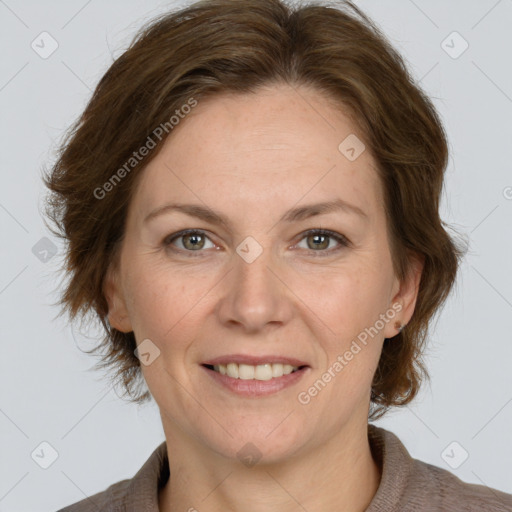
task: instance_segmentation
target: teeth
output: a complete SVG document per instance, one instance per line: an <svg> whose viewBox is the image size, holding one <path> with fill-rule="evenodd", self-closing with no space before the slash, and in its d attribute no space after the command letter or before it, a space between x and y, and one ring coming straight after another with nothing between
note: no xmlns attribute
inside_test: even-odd
<svg viewBox="0 0 512 512"><path fill-rule="evenodd" d="M254 379L259 380L269 380L273 378L273 374L272 365L270 364L266 364L262 365L259 365L255 367L251 367L254 368Z"/></svg>
<svg viewBox="0 0 512 512"><path fill-rule="evenodd" d="M278 363L274 364L264 364L255 366L244 364L230 363L226 365L219 364L213 366L213 369L223 375L244 380L267 380L289 374L298 369L299 368L288 364L282 364Z"/></svg>
<svg viewBox="0 0 512 512"><path fill-rule="evenodd" d="M238 365L238 378L244 380L254 379L255 377L255 372L256 368L253 366L245 364L242 364Z"/></svg>
<svg viewBox="0 0 512 512"><path fill-rule="evenodd" d="M279 363L277 363L272 365L272 376L274 377L278 377L284 374L284 365Z"/></svg>
<svg viewBox="0 0 512 512"><path fill-rule="evenodd" d="M227 375L230 377L235 378L239 378L239 367L237 364L233 363L229 363L227 366Z"/></svg>

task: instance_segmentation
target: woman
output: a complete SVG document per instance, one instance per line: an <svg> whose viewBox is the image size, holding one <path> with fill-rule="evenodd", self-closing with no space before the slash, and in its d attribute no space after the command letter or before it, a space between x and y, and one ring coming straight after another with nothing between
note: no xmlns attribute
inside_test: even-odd
<svg viewBox="0 0 512 512"><path fill-rule="evenodd" d="M445 133L432 103L412 81L400 57L370 20L349 1L336 8L316 5L292 8L278 0L217 0L199 2L151 23L105 74L45 182L51 191L47 214L57 225L56 233L69 241L68 268L70 279L61 301L72 316L94 310L106 328L104 365L111 366L135 402L154 398L159 407L166 438L134 477L62 510L205 511L232 510L382 511L512 510L512 495L462 481L449 472L412 458L395 434L369 423L392 407L411 403L427 374L421 358L430 320L449 296L464 250L445 231L438 210L448 152Z"/></svg>

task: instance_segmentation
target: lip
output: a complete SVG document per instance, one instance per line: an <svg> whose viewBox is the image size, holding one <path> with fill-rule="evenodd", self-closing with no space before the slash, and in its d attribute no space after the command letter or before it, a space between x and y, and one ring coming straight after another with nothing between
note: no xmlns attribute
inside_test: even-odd
<svg viewBox="0 0 512 512"><path fill-rule="evenodd" d="M228 375L223 375L203 365L200 366L215 383L237 395L248 398L255 398L262 397L276 393L295 384L303 378L312 369L308 366L300 369L292 373L264 381L257 380L253 379L247 380L229 377ZM297 361L292 359L282 358L289 361ZM303 365L293 365L297 367Z"/></svg>
<svg viewBox="0 0 512 512"><path fill-rule="evenodd" d="M203 365L214 365L234 363L240 363L255 366L265 364L287 364L298 367L305 366L310 366L306 363L297 359L278 355L255 356L240 354L231 354L214 358L200 363Z"/></svg>

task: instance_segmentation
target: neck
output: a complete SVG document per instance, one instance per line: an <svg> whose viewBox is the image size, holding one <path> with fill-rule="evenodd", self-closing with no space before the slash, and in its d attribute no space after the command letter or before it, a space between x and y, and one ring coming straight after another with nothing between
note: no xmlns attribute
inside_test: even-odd
<svg viewBox="0 0 512 512"><path fill-rule="evenodd" d="M296 512L299 506L309 512L319 512L331 509L343 512L364 512L377 491L381 476L381 469L372 456L367 434L367 422L356 427L349 425L324 444L302 452L291 459L273 464L257 464L251 467L245 467L237 460L227 459L216 453L194 452L189 443L174 432L166 433L171 478L159 494L159 512L191 511L212 512L228 511L260 512L277 509L286 512Z"/></svg>

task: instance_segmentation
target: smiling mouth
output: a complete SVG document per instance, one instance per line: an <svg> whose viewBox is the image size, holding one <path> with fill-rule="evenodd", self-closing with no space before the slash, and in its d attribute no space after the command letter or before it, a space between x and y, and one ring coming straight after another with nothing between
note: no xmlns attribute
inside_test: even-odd
<svg viewBox="0 0 512 512"><path fill-rule="evenodd" d="M308 367L307 365L299 366L294 366L287 364L276 363L270 364L270 363L258 365L239 364L235 363L231 363L227 364L221 364L215 365L203 364L204 367L210 370L235 379L248 380L256 380L265 381L291 374Z"/></svg>

